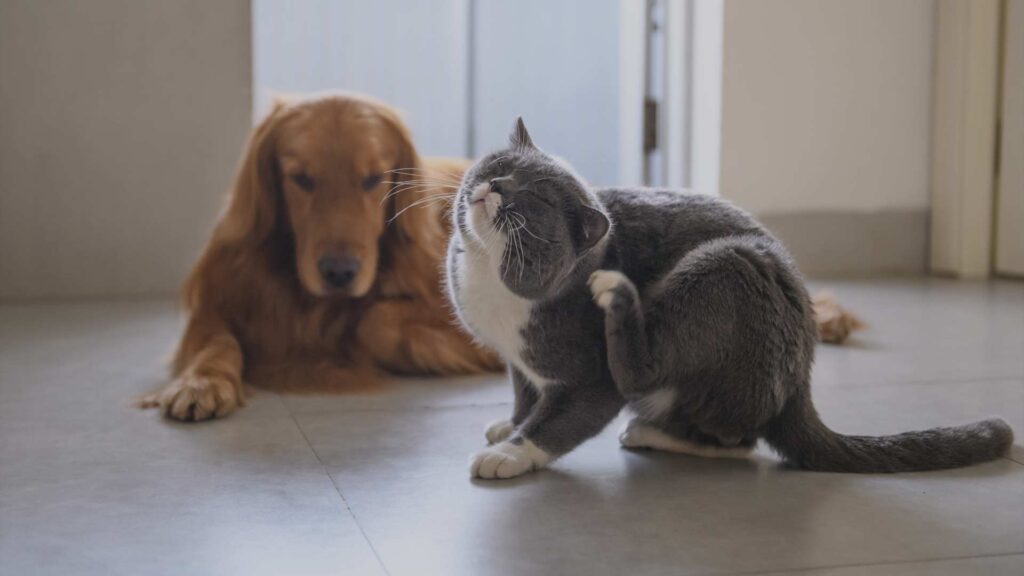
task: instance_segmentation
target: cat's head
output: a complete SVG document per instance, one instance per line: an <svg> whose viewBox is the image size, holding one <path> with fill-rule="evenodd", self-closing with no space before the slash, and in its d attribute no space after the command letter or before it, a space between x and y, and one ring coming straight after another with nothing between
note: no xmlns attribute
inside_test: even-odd
<svg viewBox="0 0 1024 576"><path fill-rule="evenodd" d="M455 221L463 241L484 252L506 286L513 292L525 298L538 300L553 296L589 270L580 270L584 261L594 267L595 254L602 247L611 224L600 203L579 176L562 160L548 155L535 146L520 117L511 133L508 147L485 156L467 171L462 181L455 207Z"/></svg>

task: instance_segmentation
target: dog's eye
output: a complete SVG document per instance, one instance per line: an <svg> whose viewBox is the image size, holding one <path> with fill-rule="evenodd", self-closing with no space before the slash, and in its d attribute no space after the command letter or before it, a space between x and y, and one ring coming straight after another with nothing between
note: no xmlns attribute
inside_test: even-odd
<svg viewBox="0 0 1024 576"><path fill-rule="evenodd" d="M304 173L297 173L290 176L291 180L302 189L307 192L312 192L315 186L315 181L311 177Z"/></svg>
<svg viewBox="0 0 1024 576"><path fill-rule="evenodd" d="M382 178L380 174L377 174L366 177L363 181L362 184L363 189L368 191L373 189L377 187L381 182Z"/></svg>

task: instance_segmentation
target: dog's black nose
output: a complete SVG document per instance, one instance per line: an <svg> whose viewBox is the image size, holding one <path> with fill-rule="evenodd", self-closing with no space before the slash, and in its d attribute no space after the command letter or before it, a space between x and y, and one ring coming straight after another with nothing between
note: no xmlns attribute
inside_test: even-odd
<svg viewBox="0 0 1024 576"><path fill-rule="evenodd" d="M318 264L318 269L324 281L328 287L335 289L339 289L348 285L356 276L360 268L360 264L357 259L349 256L326 256L319 259Z"/></svg>

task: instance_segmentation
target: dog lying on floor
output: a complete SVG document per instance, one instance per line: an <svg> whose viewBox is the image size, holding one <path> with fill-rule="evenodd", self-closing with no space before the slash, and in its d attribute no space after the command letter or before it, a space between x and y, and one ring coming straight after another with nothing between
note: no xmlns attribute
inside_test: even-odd
<svg viewBox="0 0 1024 576"><path fill-rule="evenodd" d="M365 385L378 370L403 374L461 374L501 369L496 356L472 343L453 323L442 295L440 272L448 235L445 202L468 163L459 160L419 159L406 127L389 107L362 97L336 95L294 103L279 103L253 131L230 194L229 203L182 291L189 318L171 367L171 382L138 402L141 407L159 408L166 416L187 422L227 415L246 402L243 382L279 389L320 390Z"/></svg>
<svg viewBox="0 0 1024 576"><path fill-rule="evenodd" d="M398 374L464 374L501 369L497 356L477 346L455 326L441 292L440 271L449 231L445 210L469 161L419 158L404 124L389 107L363 97L337 95L277 105L253 131L229 196L229 204L183 288L183 302L190 317L171 366L171 380L163 388L138 400L141 408L159 408L167 417L194 422L226 415L245 404L245 382L277 390L309 391L346 390L374 384L380 371ZM828 295L816 303L820 332L825 342L840 343L860 324Z"/></svg>

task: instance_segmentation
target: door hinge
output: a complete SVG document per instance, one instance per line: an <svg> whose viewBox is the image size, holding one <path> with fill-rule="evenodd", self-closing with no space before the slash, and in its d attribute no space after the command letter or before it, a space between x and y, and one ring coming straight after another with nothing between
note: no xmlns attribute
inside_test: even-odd
<svg viewBox="0 0 1024 576"><path fill-rule="evenodd" d="M644 101L643 132L643 148L644 154L648 154L658 147L657 123L658 104L655 99L648 97Z"/></svg>

